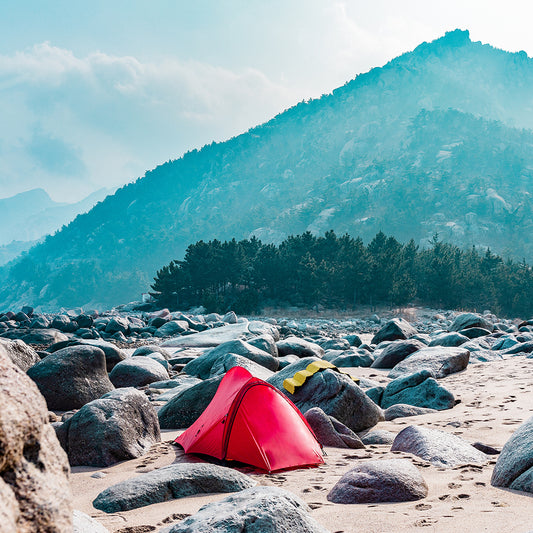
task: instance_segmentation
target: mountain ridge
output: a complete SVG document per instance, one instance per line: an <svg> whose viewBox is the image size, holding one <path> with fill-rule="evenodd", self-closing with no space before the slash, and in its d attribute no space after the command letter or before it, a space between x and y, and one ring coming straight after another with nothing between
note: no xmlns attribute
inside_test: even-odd
<svg viewBox="0 0 533 533"><path fill-rule="evenodd" d="M143 178L125 186L27 254L4 275L13 288L0 294L5 305L24 302L54 305L109 304L134 297L147 288L156 269L182 255L187 245L201 239L259 236L266 240L282 240L286 235L311 229L318 233L330 229L370 238L381 229L402 239L415 238L421 245L437 230L454 242L492 247L498 253L508 250L533 258L532 242L525 237L531 205L529 191L533 174L533 134L515 127L533 126L533 101L527 89L533 85L533 60L470 41L468 32L457 30L356 77L328 95L300 103L240 135L221 143L213 143L148 171ZM524 240L517 243L508 225L515 224Z"/></svg>

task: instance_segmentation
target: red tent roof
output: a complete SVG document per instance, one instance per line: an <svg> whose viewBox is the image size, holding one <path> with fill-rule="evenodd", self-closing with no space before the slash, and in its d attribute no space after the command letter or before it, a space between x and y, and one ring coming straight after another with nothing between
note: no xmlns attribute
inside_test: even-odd
<svg viewBox="0 0 533 533"><path fill-rule="evenodd" d="M240 461L268 471L272 471L303 466L319 465L324 462L320 445L307 422L295 405L280 391L265 381L254 377L243 367L233 367L227 372L211 402L199 418L182 434L174 441L182 445L186 453L206 454L221 459Z"/></svg>

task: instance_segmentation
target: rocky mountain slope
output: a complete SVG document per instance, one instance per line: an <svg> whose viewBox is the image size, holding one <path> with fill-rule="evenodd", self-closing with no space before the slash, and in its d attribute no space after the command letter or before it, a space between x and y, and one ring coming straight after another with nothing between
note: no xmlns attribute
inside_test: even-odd
<svg viewBox="0 0 533 533"><path fill-rule="evenodd" d="M326 96L299 104L246 133L220 144L215 143L159 166L134 183L125 186L40 245L3 273L2 308L21 303L49 305L111 305L146 291L157 268L181 256L189 243L203 239L257 236L266 241L281 241L285 236L307 230L317 233L330 229L370 238L380 229L401 239L413 238L423 246L436 231L444 239L465 246L489 247L496 253L533 261L532 221L533 147L533 106L533 61L523 52L511 54L470 40L468 32L456 30L355 78Z"/></svg>

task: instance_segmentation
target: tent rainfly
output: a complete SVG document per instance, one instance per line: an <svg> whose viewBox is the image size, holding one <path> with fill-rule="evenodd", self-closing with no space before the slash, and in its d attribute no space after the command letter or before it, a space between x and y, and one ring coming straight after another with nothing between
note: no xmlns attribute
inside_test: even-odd
<svg viewBox="0 0 533 533"><path fill-rule="evenodd" d="M307 466L314 466L324 463L321 447L308 423L295 405L281 392L269 383L254 377L243 367L233 367L226 374L220 384L214 397L202 414L185 432L174 440L184 448L186 453L206 454L222 460L233 460L252 465L269 472L285 469Z"/></svg>

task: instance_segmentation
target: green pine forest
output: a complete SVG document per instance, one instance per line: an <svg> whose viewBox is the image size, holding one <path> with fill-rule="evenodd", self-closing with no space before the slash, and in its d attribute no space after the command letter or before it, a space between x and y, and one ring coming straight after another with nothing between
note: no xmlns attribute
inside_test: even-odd
<svg viewBox="0 0 533 533"><path fill-rule="evenodd" d="M380 231L366 246L361 239L345 234L339 237L331 230L320 237L309 232L289 237L279 244L264 244L256 238L241 240L197 242L188 246L183 261L174 260L159 270L151 287L158 305L174 309L202 305L209 311L224 312L230 310L245 314L259 313L264 306L289 305L311 308L320 305L330 309L349 309L360 304L401 306L412 302L447 309L490 310L504 316L531 316L533 309L533 271L527 263L504 259L488 250L481 251L473 247L466 250L442 241L436 233L429 248L420 250L413 240L404 244Z"/></svg>

